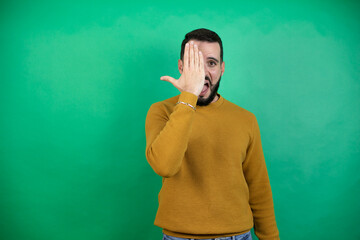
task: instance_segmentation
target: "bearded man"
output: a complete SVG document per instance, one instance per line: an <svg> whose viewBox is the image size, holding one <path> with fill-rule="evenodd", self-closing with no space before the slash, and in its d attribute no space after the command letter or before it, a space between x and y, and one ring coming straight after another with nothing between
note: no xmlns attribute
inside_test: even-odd
<svg viewBox="0 0 360 240"><path fill-rule="evenodd" d="M271 188L261 143L259 124L253 113L225 99L218 91L220 81L225 69L222 41L215 32L202 28L187 33L182 43L178 68L181 75L178 80L168 76L161 76L161 80L169 82L179 90L180 94L165 100L152 104L147 114L145 125L146 139L146 159L156 174L162 176L162 187L158 196L159 205L154 224L163 229L163 240L206 239L226 239L231 240L252 239L250 230L254 227L254 231L259 240L280 240L275 218L274 207Z"/></svg>

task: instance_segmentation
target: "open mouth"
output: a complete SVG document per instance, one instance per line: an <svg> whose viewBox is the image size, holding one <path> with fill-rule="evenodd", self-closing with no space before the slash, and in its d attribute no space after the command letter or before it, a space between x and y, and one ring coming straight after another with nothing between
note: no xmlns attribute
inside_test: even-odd
<svg viewBox="0 0 360 240"><path fill-rule="evenodd" d="M209 88L209 82L205 82L205 83L201 92L200 95L201 96L205 95L207 91Z"/></svg>

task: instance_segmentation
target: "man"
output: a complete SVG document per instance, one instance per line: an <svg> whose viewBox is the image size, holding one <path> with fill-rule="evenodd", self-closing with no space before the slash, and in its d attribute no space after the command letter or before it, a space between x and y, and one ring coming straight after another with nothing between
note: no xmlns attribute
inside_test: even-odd
<svg viewBox="0 0 360 240"><path fill-rule="evenodd" d="M198 29L188 33L182 43L178 66L181 77L177 80L169 76L164 76L159 79L172 83L181 93L171 98L152 104L148 112L145 125L146 135L146 159L155 172L162 177L162 187L159 194L159 205L154 224L163 228L163 239L213 239L223 237L220 239L251 239L250 229L254 227L255 234L261 240L279 239L279 234L276 223L271 188L261 144L260 132L257 120L254 114L230 102L217 92L221 77L225 70L222 42L219 36L215 32L205 29Z"/></svg>

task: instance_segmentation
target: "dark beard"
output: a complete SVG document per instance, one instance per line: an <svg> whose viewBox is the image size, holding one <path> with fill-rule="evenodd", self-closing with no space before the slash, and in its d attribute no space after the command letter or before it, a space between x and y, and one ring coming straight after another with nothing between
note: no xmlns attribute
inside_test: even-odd
<svg viewBox="0 0 360 240"><path fill-rule="evenodd" d="M210 86L209 87L211 91L211 92L208 98L205 99L205 98L199 96L197 101L197 105L200 106L206 106L210 104L213 100L217 94L217 93L219 86L221 78L221 75L219 79L219 80L216 84L212 86L210 81L209 81Z"/></svg>

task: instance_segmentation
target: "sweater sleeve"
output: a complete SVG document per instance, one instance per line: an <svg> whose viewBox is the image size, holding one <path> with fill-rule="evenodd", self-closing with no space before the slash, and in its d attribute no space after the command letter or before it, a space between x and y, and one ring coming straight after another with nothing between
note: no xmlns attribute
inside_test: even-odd
<svg viewBox="0 0 360 240"><path fill-rule="evenodd" d="M259 125L254 114L252 114L253 118L252 131L252 136L247 149L246 157L243 163L243 169L245 178L249 188L249 203L253 213L254 225L254 231L259 240L275 240L279 239L279 232L276 224L272 194L269 178L262 148Z"/></svg>
<svg viewBox="0 0 360 240"><path fill-rule="evenodd" d="M195 112L191 107L184 104L177 104L173 109L173 111L168 117L161 103L154 103L150 108L147 114L145 125L146 141L146 157L148 162L154 171L159 175L163 177L170 177L175 175L180 169L187 147ZM197 99L198 97L194 94L187 92L181 92L178 100L196 106Z"/></svg>

